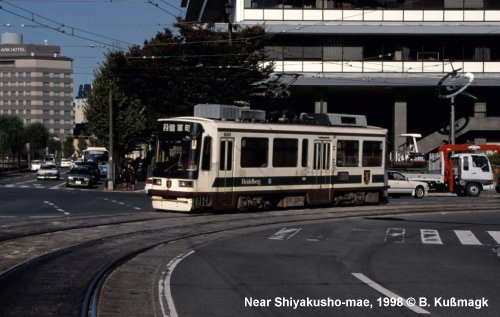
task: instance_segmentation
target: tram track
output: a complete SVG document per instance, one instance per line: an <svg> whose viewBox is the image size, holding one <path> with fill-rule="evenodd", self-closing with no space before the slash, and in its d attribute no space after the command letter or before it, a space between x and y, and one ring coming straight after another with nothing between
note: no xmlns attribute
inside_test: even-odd
<svg viewBox="0 0 500 317"><path fill-rule="evenodd" d="M190 216L184 215L143 221L123 222L104 225L88 226L25 236L14 239L0 241L0 247L22 240L28 243L43 236L49 240L57 235L65 236L66 240L55 243L42 254L32 254L9 268L0 268L0 298L5 298L7 305L0 308L0 316L71 316L82 315L96 316L103 286L110 275L126 262L157 247L188 240L198 237L207 237L219 234L228 234L250 229L255 230L270 226L299 222L324 220L354 216L364 216L378 214L391 214L430 211L426 204L419 208L415 207L404 209L400 206L372 206L284 211L257 213ZM441 211L452 211L465 208L463 204L442 204L435 207ZM497 208L483 204L478 210ZM32 298L37 298L30 307L26 307Z"/></svg>

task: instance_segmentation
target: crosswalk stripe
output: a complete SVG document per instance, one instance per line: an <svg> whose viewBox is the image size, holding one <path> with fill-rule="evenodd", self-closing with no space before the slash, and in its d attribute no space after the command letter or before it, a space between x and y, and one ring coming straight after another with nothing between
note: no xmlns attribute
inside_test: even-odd
<svg viewBox="0 0 500 317"><path fill-rule="evenodd" d="M268 238L270 240L288 240L298 233L302 228L287 228L285 227Z"/></svg>
<svg viewBox="0 0 500 317"><path fill-rule="evenodd" d="M429 229L420 229L421 235L421 239L423 244L443 244L443 243L437 230Z"/></svg>
<svg viewBox="0 0 500 317"><path fill-rule="evenodd" d="M488 232L492 238L496 241L497 244L500 244L500 231L488 231Z"/></svg>
<svg viewBox="0 0 500 317"><path fill-rule="evenodd" d="M471 231L467 230L454 230L455 233L462 244L467 245L480 245L482 244L475 236Z"/></svg>

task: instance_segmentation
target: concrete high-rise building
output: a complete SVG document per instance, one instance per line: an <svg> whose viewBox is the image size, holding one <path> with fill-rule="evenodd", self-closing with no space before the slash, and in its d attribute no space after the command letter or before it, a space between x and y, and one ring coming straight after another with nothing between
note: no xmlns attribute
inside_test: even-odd
<svg viewBox="0 0 500 317"><path fill-rule="evenodd" d="M475 79L467 91L478 99L460 95L455 99L457 143L484 141L500 141L500 89L500 1L494 0L241 0L208 0L203 1L182 1L182 6L186 7L185 21L215 22L220 32L228 32L229 25L250 26L263 26L270 42L267 47L269 62L274 62L276 74L296 74L300 75L290 88L291 98L262 103L279 105L280 109L313 112L341 112L367 114L369 123L389 128L391 149L396 149L407 141L400 133L422 133L422 150L429 151L447 141L451 115L450 99L437 98L436 86L445 75L456 69L460 74L471 72ZM238 39L233 36L232 41L237 43Z"/></svg>
<svg viewBox="0 0 500 317"><path fill-rule="evenodd" d="M7 114L19 116L27 124L38 122L43 123L51 133L61 137L73 135L74 116L73 111L73 78L72 59L61 55L60 46L23 44L22 35L13 33L3 33L0 48L0 114Z"/></svg>
<svg viewBox="0 0 500 317"><path fill-rule="evenodd" d="M84 123L88 121L85 116L85 109L87 105L87 97L91 90L91 85L89 84L81 84L83 85L79 85L79 87L77 95L74 101L74 118L75 125L78 124Z"/></svg>

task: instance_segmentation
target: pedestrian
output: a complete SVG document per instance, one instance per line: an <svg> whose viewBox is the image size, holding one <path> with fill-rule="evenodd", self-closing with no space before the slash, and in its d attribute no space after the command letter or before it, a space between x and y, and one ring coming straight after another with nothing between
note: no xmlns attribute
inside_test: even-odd
<svg viewBox="0 0 500 317"><path fill-rule="evenodd" d="M131 190L135 191L136 182L137 178L136 176L136 172L132 164L130 163L129 163L127 168L128 176L129 174L129 179L131 187Z"/></svg>
<svg viewBox="0 0 500 317"><path fill-rule="evenodd" d="M123 188L124 190L128 190L130 179L130 177L129 172L127 168L123 168L122 171L122 176Z"/></svg>

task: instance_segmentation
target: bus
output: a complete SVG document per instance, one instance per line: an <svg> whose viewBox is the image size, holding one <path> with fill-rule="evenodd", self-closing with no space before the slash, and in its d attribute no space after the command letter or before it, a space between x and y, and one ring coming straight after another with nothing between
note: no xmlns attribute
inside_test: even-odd
<svg viewBox="0 0 500 317"><path fill-rule="evenodd" d="M109 157L109 153L107 149L104 147L88 147L88 148L82 151L82 153L81 157L83 161L88 161L97 162L98 164L100 175L102 177L107 177L107 171L108 167L107 166Z"/></svg>

